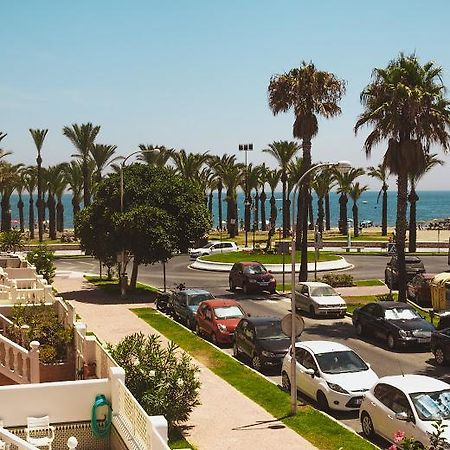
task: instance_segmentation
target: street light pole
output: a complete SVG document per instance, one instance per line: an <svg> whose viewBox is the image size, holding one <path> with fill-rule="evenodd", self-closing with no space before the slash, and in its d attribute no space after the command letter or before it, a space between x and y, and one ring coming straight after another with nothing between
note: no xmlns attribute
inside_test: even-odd
<svg viewBox="0 0 450 450"><path fill-rule="evenodd" d="M297 411L297 391L296 368L296 335L295 331L296 327L296 313L295 290L295 246L296 242L295 223L295 201L296 195L304 179L311 173L321 168L330 168L334 167L347 172L351 167L350 163L346 161L341 161L339 162L334 162L320 163L313 166L302 175L298 181L294 189L292 199L292 220L291 249L291 331L291 362L290 373L291 395L291 415L295 415Z"/></svg>
<svg viewBox="0 0 450 450"><path fill-rule="evenodd" d="M244 211L245 218L244 222L245 234L245 247L249 246L248 245L248 231L250 219L249 216L249 209L251 204L248 199L248 169L247 152L253 150L253 144L238 144L239 151L245 151L245 192L244 196L245 196L244 200L245 212Z"/></svg>

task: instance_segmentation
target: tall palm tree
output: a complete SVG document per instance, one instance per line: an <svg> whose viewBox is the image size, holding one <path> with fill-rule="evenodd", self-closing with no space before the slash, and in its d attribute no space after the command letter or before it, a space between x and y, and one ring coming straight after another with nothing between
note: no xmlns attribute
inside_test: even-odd
<svg viewBox="0 0 450 450"><path fill-rule="evenodd" d="M158 146L139 144L139 149L143 152L137 156L137 160L143 161L150 165L155 165L159 167L167 166L166 165L171 156L175 149L163 147L162 145Z"/></svg>
<svg viewBox="0 0 450 450"><path fill-rule="evenodd" d="M2 148L0 148L0 159L4 158L4 157L12 154L12 152L9 152L5 150ZM0 132L0 143L7 135L7 133Z"/></svg>
<svg viewBox="0 0 450 450"><path fill-rule="evenodd" d="M208 160L208 151L202 154L192 153L187 153L183 148L179 151L172 152L171 157L175 165L177 173L187 179L192 180L197 179L202 167Z"/></svg>
<svg viewBox="0 0 450 450"><path fill-rule="evenodd" d="M275 141L271 144L269 144L267 149L263 149L263 152L267 152L275 158L280 167L281 173L281 179L283 192L282 195L283 221L283 238L288 237L288 223L289 217L287 209L287 199L288 167L289 163L298 151L300 147L295 141Z"/></svg>
<svg viewBox="0 0 450 450"><path fill-rule="evenodd" d="M117 145L94 144L90 150L91 157L95 163L94 179L96 183L100 182L102 178L102 172L111 164L123 158L124 157L118 156L114 156L117 149Z"/></svg>
<svg viewBox="0 0 450 450"><path fill-rule="evenodd" d="M406 217L408 186L408 177L414 167L420 167L430 146L438 143L446 152L450 144L450 136L448 131L450 124L450 103L445 97L445 87L442 80L442 69L431 62L422 65L415 55L406 56L402 54L394 60L384 69L374 69L371 83L361 92L361 101L364 108L355 125L355 133L364 125L373 127L364 144L366 155L370 156L373 147L386 139L388 146L383 161L392 173L397 175L397 202L396 245L399 268L398 284L400 301L406 301L406 267L405 263Z"/></svg>
<svg viewBox="0 0 450 450"><path fill-rule="evenodd" d="M46 179L46 185L48 192L47 205L49 213L49 236L52 240L56 239L57 235L56 233L57 229L57 212L55 196L57 191L59 191L61 185L65 184L64 169L60 164L55 166L51 166L47 168Z"/></svg>
<svg viewBox="0 0 450 450"><path fill-rule="evenodd" d="M24 226L24 203L22 198L22 194L25 187L23 177L23 173L24 171L22 167L22 171L21 169L18 174L18 179L16 180L16 184L15 189L18 195L18 201L17 206L19 214L19 218L20 228L21 232L24 232L25 227Z"/></svg>
<svg viewBox="0 0 450 450"><path fill-rule="evenodd" d="M11 231L11 209L10 198L20 177L20 171L23 166L22 164L13 164L5 162L0 163L0 190L2 197L0 204L1 204L1 231Z"/></svg>
<svg viewBox="0 0 450 450"><path fill-rule="evenodd" d="M290 230L292 225L293 232L295 232L298 239L296 242L297 248L298 250L300 248L301 240L301 229L296 226L294 230L294 224L291 224L291 202L290 197L293 190L297 184L303 172L303 158L297 156L295 159L290 161L288 168L288 175L287 198L287 211L288 227ZM300 195L298 195L297 200L297 217L296 219L297 223L302 223L298 221L302 213L302 207L301 209L302 200ZM296 199L292 198L293 203Z"/></svg>
<svg viewBox="0 0 450 450"><path fill-rule="evenodd" d="M72 142L78 153L72 156L80 159L82 163L83 183L83 203L85 207L91 205L91 174L89 170L89 162L92 149L96 138L100 130L101 126L94 126L91 122L79 125L75 124L63 127L63 134Z"/></svg>
<svg viewBox="0 0 450 450"><path fill-rule="evenodd" d="M38 221L38 228L39 242L43 242L43 229L44 213L44 204L42 194L42 161L41 150L45 139L48 133L48 129L29 129L36 147L37 151L37 156L36 160L37 166L37 193L38 197L37 199Z"/></svg>
<svg viewBox="0 0 450 450"><path fill-rule="evenodd" d="M64 174L69 188L72 192L72 204L73 218L75 219L76 214L80 211L80 205L82 196L83 186L83 178L82 169L81 165L79 161L72 161L65 166Z"/></svg>
<svg viewBox="0 0 450 450"><path fill-rule="evenodd" d="M68 185L66 174L68 163L62 163L58 165L60 170L61 174L55 186L54 192L56 196L57 200L56 207L56 231L62 233L64 230L64 205L62 199L62 197Z"/></svg>
<svg viewBox="0 0 450 450"><path fill-rule="evenodd" d="M37 186L37 166L28 166L22 173L22 178L24 186L27 191L29 195L29 220L28 224L29 234L30 239L35 239L34 226L34 203L33 194Z"/></svg>
<svg viewBox="0 0 450 450"><path fill-rule="evenodd" d="M265 191L265 185L267 181L267 174L269 169L266 166L264 162L260 167L260 172L259 185L261 188L261 192L259 195L260 206L261 226L261 231L267 231L266 210L266 205L267 195Z"/></svg>
<svg viewBox="0 0 450 450"><path fill-rule="evenodd" d="M367 185L361 186L359 182L357 182L352 184L348 193L353 201L352 211L353 215L354 236L357 237L359 236L359 224L358 209L357 202L361 196L363 192L369 190Z"/></svg>
<svg viewBox="0 0 450 450"><path fill-rule="evenodd" d="M236 163L233 161L229 163L224 172L222 180L226 188L227 216L227 230L231 238L235 237L238 233L237 195L237 189L242 183L245 168L244 164Z"/></svg>
<svg viewBox="0 0 450 450"><path fill-rule="evenodd" d="M387 236L387 213L388 197L387 195L388 187L387 181L390 174L388 168L384 164L380 164L376 167L372 166L368 167L368 174L369 176L378 180L383 184L379 193L377 201L382 193L382 236Z"/></svg>
<svg viewBox="0 0 450 450"><path fill-rule="evenodd" d="M329 199L329 193L333 186L334 176L331 170L326 169L319 172L315 174L312 186L316 193L318 198L318 217L317 222L319 231L323 233L324 227L324 221L325 223L325 228L330 229L330 222Z"/></svg>
<svg viewBox="0 0 450 450"><path fill-rule="evenodd" d="M348 235L348 224L347 220L348 216L347 210L348 196L350 192L352 185L356 178L357 178L365 173L364 168L353 168L345 173L340 173L337 169L334 173L335 178L338 184L338 188L337 191L340 195L339 200L340 209L339 220L339 229L342 235Z"/></svg>
<svg viewBox="0 0 450 450"><path fill-rule="evenodd" d="M318 115L328 119L341 114L341 109L338 104L345 93L345 82L337 78L333 73L317 70L313 63L302 62L301 66L281 75L276 75L271 78L268 89L269 99L269 105L274 115L293 109L295 116L293 127L293 136L302 140L303 160L304 164L303 168L304 172L310 169L312 161L311 151L312 139L318 132ZM300 282L307 280L307 235L309 195L310 189L308 176L303 183L301 195L302 223L301 266L299 277Z"/></svg>
<svg viewBox="0 0 450 450"><path fill-rule="evenodd" d="M274 169L272 170L267 170L265 177L271 191L270 206L270 213L268 239L267 238L266 248L268 251L271 247L271 242L272 238L275 233L276 226L277 212L277 208L275 196L275 191L280 181L281 177L281 170Z"/></svg>
<svg viewBox="0 0 450 450"><path fill-rule="evenodd" d="M409 252L413 253L416 252L417 246L417 223L416 218L417 202L419 198L416 191L417 184L423 176L433 168L439 165L443 165L444 161L438 158L436 154L427 154L425 156L424 166L417 167L415 171L410 174L410 192L408 198L410 205L409 231L408 248Z"/></svg>
<svg viewBox="0 0 450 450"><path fill-rule="evenodd" d="M252 227L251 222L251 211L253 208L254 215L253 222L253 226L255 226L255 222L257 222L258 211L255 211L256 202L260 199L255 199L252 201L251 193L253 189L257 190L259 184L260 174L260 166L254 166L250 162L244 169L244 175L241 181L240 186L246 195L244 204L245 208L244 215L244 224L246 232L250 231Z"/></svg>

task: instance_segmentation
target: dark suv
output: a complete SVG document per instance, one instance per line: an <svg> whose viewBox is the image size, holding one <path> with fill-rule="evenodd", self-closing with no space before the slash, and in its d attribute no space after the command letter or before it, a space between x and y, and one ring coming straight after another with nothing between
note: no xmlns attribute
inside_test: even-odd
<svg viewBox="0 0 450 450"><path fill-rule="evenodd" d="M229 275L229 286L231 291L234 291L238 287L242 288L243 292L247 294L252 291L268 291L273 294L276 290L276 279L263 265L257 262L240 262L234 264Z"/></svg>
<svg viewBox="0 0 450 450"><path fill-rule="evenodd" d="M395 290L398 286L398 275L399 271L398 264L398 255L393 255L391 259L387 264L385 271L385 282L388 287ZM417 256L405 255L406 274L407 282L411 280L417 274L425 272L424 264Z"/></svg>

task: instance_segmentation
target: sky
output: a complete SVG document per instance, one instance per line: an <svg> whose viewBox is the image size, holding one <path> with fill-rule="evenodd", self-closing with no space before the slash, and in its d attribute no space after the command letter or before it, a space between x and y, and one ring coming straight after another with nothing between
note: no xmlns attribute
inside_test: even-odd
<svg viewBox="0 0 450 450"><path fill-rule="evenodd" d="M352 128L361 109L359 93L369 83L373 68L385 66L402 51L408 54L415 52L423 62L432 60L444 68L444 83L450 87L450 28L448 24L450 2L443 0L428 2L413 0L363 2L359 0L281 1L276 2L263 0L227 1L173 0L169 2L104 0L68 2L41 0L37 2L3 2L0 32L0 131L9 134L0 145L13 153L9 161L34 164L37 154L28 128L49 128L49 133L42 152L44 166L69 160L74 150L68 139L62 135L62 128L73 123L91 122L102 127L97 142L118 145L118 154L127 155L143 144L163 145L196 153L208 151L212 154L237 154L238 160L243 161L244 155L238 151L238 144L253 143L254 151L248 155L249 162L277 166L272 157L260 151L275 140L292 140L293 112L273 116L268 106L267 89L270 78L311 60L318 69L329 71L347 82L347 92L341 103L342 113L338 118L319 121L319 135L312 141L313 160L349 160L357 167L376 165L381 161L384 146L379 146L368 161L361 146L369 130L363 129L355 136ZM447 175L450 156L443 156L441 149L435 149L447 163L424 177L419 186L423 190L450 190L450 182ZM367 176L362 181L375 190L380 187Z"/></svg>

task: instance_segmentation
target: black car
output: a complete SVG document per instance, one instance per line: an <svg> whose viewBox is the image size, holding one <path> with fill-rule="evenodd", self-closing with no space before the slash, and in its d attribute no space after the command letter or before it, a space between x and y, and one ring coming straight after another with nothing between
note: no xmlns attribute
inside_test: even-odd
<svg viewBox="0 0 450 450"><path fill-rule="evenodd" d="M432 333L431 338L431 350L435 357L436 363L440 365L445 365L450 359L450 328L444 328L436 331Z"/></svg>
<svg viewBox="0 0 450 450"><path fill-rule="evenodd" d="M395 290L398 286L398 277L399 271L398 256L393 254L385 269L385 284L390 288ZM416 275L419 273L424 273L425 269L422 260L416 256L409 255L405 255L406 275L406 282L410 281Z"/></svg>
<svg viewBox="0 0 450 450"><path fill-rule="evenodd" d="M262 370L266 367L271 366L280 365L290 346L290 338L283 334L281 327L281 319L274 317L248 317L241 319L234 332L233 355L238 358L241 354L250 358L252 367L256 370Z"/></svg>
<svg viewBox="0 0 450 450"><path fill-rule="evenodd" d="M368 304L354 310L352 320L358 336L366 336L371 335L378 339L385 340L389 349L393 349L400 345L421 344L430 344L432 331L435 331L434 326L423 318L409 304L393 301L381 301Z"/></svg>

